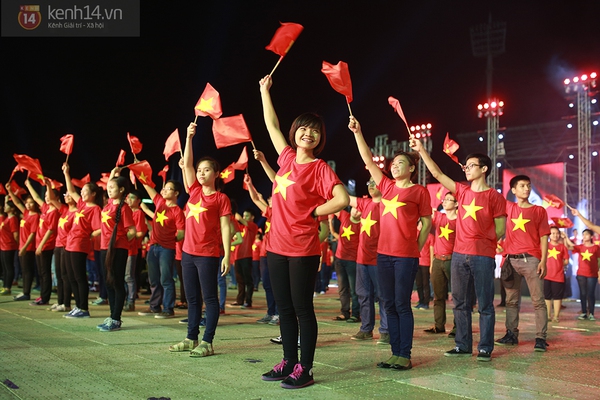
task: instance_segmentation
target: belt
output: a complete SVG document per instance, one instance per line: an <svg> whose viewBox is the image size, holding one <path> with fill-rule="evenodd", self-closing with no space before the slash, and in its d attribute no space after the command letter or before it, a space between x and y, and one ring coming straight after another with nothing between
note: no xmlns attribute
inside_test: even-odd
<svg viewBox="0 0 600 400"><path fill-rule="evenodd" d="M522 259L533 258L533 256L527 253L522 253L518 254L509 254L508 257L514 259Z"/></svg>
<svg viewBox="0 0 600 400"><path fill-rule="evenodd" d="M452 259L452 255L434 255L434 259L435 258L442 261L447 261Z"/></svg>

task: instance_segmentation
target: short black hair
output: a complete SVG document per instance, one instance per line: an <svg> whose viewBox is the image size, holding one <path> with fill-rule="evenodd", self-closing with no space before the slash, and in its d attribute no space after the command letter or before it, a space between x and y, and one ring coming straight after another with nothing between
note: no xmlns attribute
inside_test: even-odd
<svg viewBox="0 0 600 400"><path fill-rule="evenodd" d="M517 175L510 180L510 185L511 189L517 188L516 187L519 181L522 181L531 182L531 180L528 176L524 175Z"/></svg>
<svg viewBox="0 0 600 400"><path fill-rule="evenodd" d="M485 175L486 179L487 177L491 172L491 170L492 166L490 157L484 154L480 153L470 153L465 159L465 167L469 159L473 158L477 158L478 160L478 165L481 167L486 166L487 168L487 172L486 170Z"/></svg>
<svg viewBox="0 0 600 400"><path fill-rule="evenodd" d="M178 195L182 193L182 186L180 182L175 180L167 180L165 184L166 186L166 183L170 183L173 185L174 191L175 191L179 194Z"/></svg>
<svg viewBox="0 0 600 400"><path fill-rule="evenodd" d="M582 232L582 234L586 233L587 231L592 237L594 236L594 232L592 230L588 229L584 229Z"/></svg>
<svg viewBox="0 0 600 400"><path fill-rule="evenodd" d="M313 155L316 156L321 153L325 146L326 140L326 136L325 125L323 119L318 114L310 112L302 114L295 119L292 124L290 128L289 135L290 146L296 151L297 147L295 140L295 134L298 129L303 126L310 128L317 128L320 132L320 139L318 144L313 150Z"/></svg>

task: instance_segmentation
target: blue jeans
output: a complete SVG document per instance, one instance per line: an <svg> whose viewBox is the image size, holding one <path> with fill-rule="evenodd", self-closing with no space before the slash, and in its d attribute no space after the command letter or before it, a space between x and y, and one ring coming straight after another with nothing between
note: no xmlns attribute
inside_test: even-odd
<svg viewBox="0 0 600 400"><path fill-rule="evenodd" d="M370 332L374 330L375 322L375 303L380 293L377 268L377 265L368 265L357 263L356 268L356 292L358 296L360 307L361 325L360 330L364 332ZM387 318L382 299L379 297L380 326L379 333L388 333Z"/></svg>
<svg viewBox="0 0 600 400"><path fill-rule="evenodd" d="M219 289L219 306L220 310L224 310L225 308L226 299L227 295L227 283L226 276L222 276L222 274L219 267L217 272L218 285ZM220 267L223 257L219 257L219 265Z"/></svg>
<svg viewBox="0 0 600 400"><path fill-rule="evenodd" d="M131 303L135 303L136 292L135 273L135 269L137 258L137 254L128 256L125 272L125 282L127 291L126 302Z"/></svg>
<svg viewBox="0 0 600 400"><path fill-rule="evenodd" d="M581 309L582 314L587 314L594 315L595 301L595 291L598 278L594 278L581 276L576 276L579 287L580 293Z"/></svg>
<svg viewBox="0 0 600 400"><path fill-rule="evenodd" d="M199 330L199 326L202 314L202 301L204 300L206 312L206 328L202 340L209 343L213 342L219 317L219 307L217 283L217 275L219 271L219 257L207 257L193 256L184 252L182 253L182 268L183 278L188 304L188 331L187 338L191 340L198 340Z"/></svg>
<svg viewBox="0 0 600 400"><path fill-rule="evenodd" d="M168 249L156 244L153 244L147 254L148 274L151 287L150 307L154 310L160 310L162 302L163 311L168 312L173 311L175 303L175 286L173 276L173 267L175 256L175 249Z"/></svg>
<svg viewBox="0 0 600 400"><path fill-rule="evenodd" d="M350 307L352 317L360 318L360 307L355 288L356 288L356 261L337 259L335 261L338 284L338 291L341 304L341 314L347 317L350 315Z"/></svg>
<svg viewBox="0 0 600 400"><path fill-rule="evenodd" d="M269 272L268 268L267 257L260 257L260 265L261 279L263 283L263 287L265 291L266 300L267 304L267 314L272 316L274 315L278 315L275 299L273 293Z"/></svg>
<svg viewBox="0 0 600 400"><path fill-rule="evenodd" d="M393 355L405 358L410 359L413 339L414 327L414 319L411 306L411 298L413 286L418 266L418 258L404 258L378 254L377 259L379 285L381 290L380 299L383 299L387 320L391 347Z"/></svg>
<svg viewBox="0 0 600 400"><path fill-rule="evenodd" d="M477 349L492 352L494 348L494 336L495 312L493 304L494 292L494 280L495 260L491 257L468 255L453 252L451 266L451 278L452 294L454 305L454 314L456 329L455 344L460 350L471 352L473 346L472 323L472 291L474 286L480 317L480 339Z"/></svg>

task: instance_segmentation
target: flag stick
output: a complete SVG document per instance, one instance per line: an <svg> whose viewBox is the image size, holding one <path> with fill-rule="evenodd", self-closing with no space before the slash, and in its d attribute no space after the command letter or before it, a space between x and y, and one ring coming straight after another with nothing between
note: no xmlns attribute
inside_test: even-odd
<svg viewBox="0 0 600 400"><path fill-rule="evenodd" d="M66 156L66 160L65 163L68 163L69 155L71 154L67 154Z"/></svg>
<svg viewBox="0 0 600 400"><path fill-rule="evenodd" d="M194 120L194 124L196 124L198 116L199 115L196 115Z"/></svg>
<svg viewBox="0 0 600 400"><path fill-rule="evenodd" d="M283 56L280 56L279 60L278 60L273 69L270 73L269 76L273 76L272 75L275 71L279 65L283 58Z"/></svg>
<svg viewBox="0 0 600 400"><path fill-rule="evenodd" d="M254 140L249 141L251 142L253 149L254 150L256 150L256 147L253 141Z"/></svg>
<svg viewBox="0 0 600 400"><path fill-rule="evenodd" d="M351 111L350 103L347 102L347 105L349 110L350 116L353 116L352 109Z"/></svg>

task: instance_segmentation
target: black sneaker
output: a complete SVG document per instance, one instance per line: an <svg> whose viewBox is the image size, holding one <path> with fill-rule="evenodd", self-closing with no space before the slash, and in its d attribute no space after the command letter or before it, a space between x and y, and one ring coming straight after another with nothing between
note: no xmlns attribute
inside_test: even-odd
<svg viewBox="0 0 600 400"><path fill-rule="evenodd" d="M294 368L291 363L287 359L283 359L280 363L274 366L272 370L262 375L262 380L267 381L276 381L285 379L292 373Z"/></svg>
<svg viewBox="0 0 600 400"><path fill-rule="evenodd" d="M298 363L294 367L293 372L286 378L282 382L280 386L287 389L294 389L303 388L314 384L312 368L308 368Z"/></svg>
<svg viewBox="0 0 600 400"><path fill-rule="evenodd" d="M432 328L426 329L425 328L424 332L432 334L436 334L445 333L445 329L439 329L435 326L430 327Z"/></svg>
<svg viewBox="0 0 600 400"><path fill-rule="evenodd" d="M547 347L549 346L545 339L540 338L536 338L536 342L534 346L534 351L539 352L545 352L547 351Z"/></svg>
<svg viewBox="0 0 600 400"><path fill-rule="evenodd" d="M496 343L503 345L517 345L518 343L518 339L511 330L507 330L507 332L505 336L497 340L496 339Z"/></svg>
<svg viewBox="0 0 600 400"><path fill-rule="evenodd" d="M477 356L477 361L487 362L491 361L491 352L488 352L484 350L479 350L479 352Z"/></svg>
<svg viewBox="0 0 600 400"><path fill-rule="evenodd" d="M468 356L472 356L472 353L468 351L461 350L459 347L455 347L455 348L451 350L444 353L445 356L452 357Z"/></svg>
<svg viewBox="0 0 600 400"><path fill-rule="evenodd" d="M456 334L456 328L454 327L450 332L448 335L449 338L455 338Z"/></svg>

